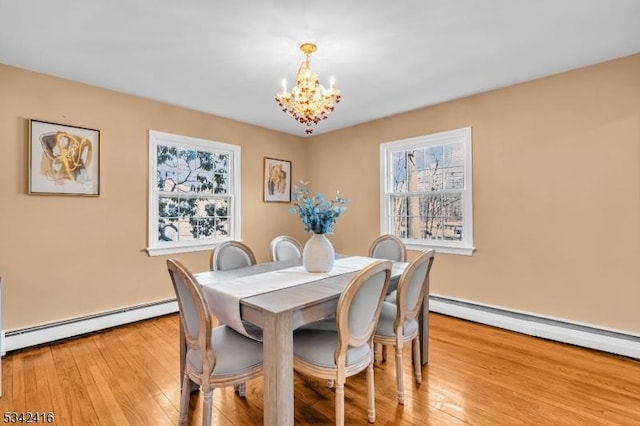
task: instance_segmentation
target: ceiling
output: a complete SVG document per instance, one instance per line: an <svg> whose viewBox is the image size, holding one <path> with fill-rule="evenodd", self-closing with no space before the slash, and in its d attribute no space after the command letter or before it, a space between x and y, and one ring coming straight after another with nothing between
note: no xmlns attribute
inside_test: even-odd
<svg viewBox="0 0 640 426"><path fill-rule="evenodd" d="M191 0L131 0L116 2L109 0L0 0L0 63L10 65L224 117L304 137L304 127L279 110L273 98L285 77L290 87L303 56L297 47L307 40L318 44L318 50L311 58L311 66L326 86L333 75L343 99L331 116L314 128L314 135L532 79L640 52L640 0L397 0L323 1L319 2L251 0L235 1Z"/></svg>

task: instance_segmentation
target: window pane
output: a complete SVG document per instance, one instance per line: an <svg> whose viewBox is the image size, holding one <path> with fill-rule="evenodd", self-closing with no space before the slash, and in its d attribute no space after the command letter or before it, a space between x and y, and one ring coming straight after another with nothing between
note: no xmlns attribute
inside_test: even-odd
<svg viewBox="0 0 640 426"><path fill-rule="evenodd" d="M445 189L464 189L464 166L455 166L453 167L446 168L444 173L445 177Z"/></svg>
<svg viewBox="0 0 640 426"><path fill-rule="evenodd" d="M193 240L197 234L197 228L193 226L189 218L181 217L178 222L178 239L181 241L186 241Z"/></svg>
<svg viewBox="0 0 640 426"><path fill-rule="evenodd" d="M402 216L391 216L391 231L390 233L401 238L407 238L406 217Z"/></svg>
<svg viewBox="0 0 640 426"><path fill-rule="evenodd" d="M196 216L196 208L197 200L192 198L180 198L179 205L179 214L181 218L187 218Z"/></svg>
<svg viewBox="0 0 640 426"><path fill-rule="evenodd" d="M178 202L179 202L178 198L172 198L164 197L159 199L158 209L158 213L159 217L177 217L179 211L178 206Z"/></svg>
<svg viewBox="0 0 640 426"><path fill-rule="evenodd" d="M391 171L393 179L393 185L392 192L407 192L407 151L401 151L399 152L392 152L392 164Z"/></svg>
<svg viewBox="0 0 640 426"><path fill-rule="evenodd" d="M436 195L426 195L421 198L421 211L424 223L423 224L423 229L422 238L429 239L433 239L437 238L442 209L442 196L438 194Z"/></svg>
<svg viewBox="0 0 640 426"><path fill-rule="evenodd" d="M458 194L447 194L443 196L443 237L447 240L462 240L463 230L463 208L462 193Z"/></svg>
<svg viewBox="0 0 640 426"><path fill-rule="evenodd" d="M181 192L195 192L197 188L196 153L196 151L191 149L178 149L177 191Z"/></svg>
<svg viewBox="0 0 640 426"><path fill-rule="evenodd" d="M443 189L443 172L442 168L438 166L437 168L433 168L425 170L419 173L418 178L419 184L417 190L423 192L428 192L439 191Z"/></svg>
<svg viewBox="0 0 640 426"><path fill-rule="evenodd" d="M216 199L200 198L197 202L196 217L201 218L215 215L215 207Z"/></svg>
<svg viewBox="0 0 640 426"><path fill-rule="evenodd" d="M217 217L216 220L215 232L215 236L223 238L229 235L230 222L230 218L228 217Z"/></svg>
<svg viewBox="0 0 640 426"><path fill-rule="evenodd" d="M391 216L406 216L407 208L407 197L403 196L391 196Z"/></svg>
<svg viewBox="0 0 640 426"><path fill-rule="evenodd" d="M229 215L228 211L229 209L229 200L227 199L219 199L214 202L215 213L214 211L215 216L221 217L225 217Z"/></svg>
<svg viewBox="0 0 640 426"><path fill-rule="evenodd" d="M408 196L407 199L407 238L411 238L418 239L422 238L423 222L420 209L420 196Z"/></svg>
<svg viewBox="0 0 640 426"><path fill-rule="evenodd" d="M444 144L444 167L460 167L464 166L465 162L465 157L464 146L462 142L458 142L454 143Z"/></svg>
<svg viewBox="0 0 640 426"><path fill-rule="evenodd" d="M159 219L158 224L158 230L159 232L158 237L158 241L177 241L178 237L178 228L177 226L178 220L177 216L172 218L163 218Z"/></svg>
<svg viewBox="0 0 640 426"><path fill-rule="evenodd" d="M205 218L200 218L197 220L198 234L197 234L199 239L211 238L215 232L215 217L207 217Z"/></svg>
<svg viewBox="0 0 640 426"><path fill-rule="evenodd" d="M462 240L463 230L462 221L457 220L450 218L444 218L444 239L447 240L458 240L458 241Z"/></svg>
<svg viewBox="0 0 640 426"><path fill-rule="evenodd" d="M214 164L213 171L216 173L229 173L229 154L214 154L213 157Z"/></svg>
<svg viewBox="0 0 640 426"><path fill-rule="evenodd" d="M425 148L425 159L424 157L425 165L424 170L432 170L439 169L443 167L443 149L442 145L436 145Z"/></svg>
<svg viewBox="0 0 640 426"><path fill-rule="evenodd" d="M203 193L213 193L214 165L214 154L207 152L198 151L197 156L197 191Z"/></svg>
<svg viewBox="0 0 640 426"><path fill-rule="evenodd" d="M228 194L228 174L215 174L213 177L213 193L218 194Z"/></svg>
<svg viewBox="0 0 640 426"><path fill-rule="evenodd" d="M158 145L156 150L157 154L157 190L170 192L175 190L177 178L177 148L162 145Z"/></svg>
<svg viewBox="0 0 640 426"><path fill-rule="evenodd" d="M443 195L442 201L443 207L443 211L442 216L457 220L462 220L463 214L462 193L456 194L447 194Z"/></svg>

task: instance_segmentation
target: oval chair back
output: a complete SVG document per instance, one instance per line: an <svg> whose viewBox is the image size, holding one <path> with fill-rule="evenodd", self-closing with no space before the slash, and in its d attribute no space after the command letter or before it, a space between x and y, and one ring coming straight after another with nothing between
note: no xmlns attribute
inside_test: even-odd
<svg viewBox="0 0 640 426"><path fill-rule="evenodd" d="M400 278L397 290L397 298L396 303L398 311L396 319L396 327L405 321L417 319L421 309L423 300L429 289L429 280L430 270L434 260L435 250L432 249L422 252L411 261Z"/></svg>
<svg viewBox="0 0 640 426"><path fill-rule="evenodd" d="M390 234L384 234L375 239L371 245L367 256L375 258L385 259L402 262L406 262L407 256L407 251L404 242L399 238Z"/></svg>
<svg viewBox="0 0 640 426"><path fill-rule="evenodd" d="M273 239L270 244L270 253L272 261L288 260L289 259L302 258L303 247L298 241L291 237L282 235L283 236L278 236Z"/></svg>
<svg viewBox="0 0 640 426"><path fill-rule="evenodd" d="M256 259L254 254L250 247L239 241L226 241L217 245L212 251L210 257L210 268L212 271L233 269L256 264Z"/></svg>

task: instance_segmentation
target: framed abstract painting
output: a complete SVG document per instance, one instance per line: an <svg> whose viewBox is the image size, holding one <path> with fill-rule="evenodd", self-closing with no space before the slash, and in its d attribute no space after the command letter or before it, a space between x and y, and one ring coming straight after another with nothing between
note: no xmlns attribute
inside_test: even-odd
<svg viewBox="0 0 640 426"><path fill-rule="evenodd" d="M291 161L268 158L264 157L263 182L263 186L264 202L291 202L291 171L292 165Z"/></svg>
<svg viewBox="0 0 640 426"><path fill-rule="evenodd" d="M98 196L100 192L100 134L98 130L36 120L31 119L29 125L29 194L36 195L67 195Z"/></svg>

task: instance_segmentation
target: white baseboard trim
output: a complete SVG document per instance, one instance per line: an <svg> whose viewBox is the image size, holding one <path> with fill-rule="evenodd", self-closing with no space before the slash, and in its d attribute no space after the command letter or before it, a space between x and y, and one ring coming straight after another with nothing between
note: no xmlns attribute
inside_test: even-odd
<svg viewBox="0 0 640 426"><path fill-rule="evenodd" d="M29 328L6 331L2 344L2 356L7 351L11 351L84 334L168 314L178 312L178 302L174 299L125 308L120 310L107 312Z"/></svg>
<svg viewBox="0 0 640 426"><path fill-rule="evenodd" d="M533 336L603 351L633 358L640 359L640 336L578 324L462 301L430 295L430 311L505 329ZM0 332L0 353L4 356L6 352L55 341L142 320L177 312L178 308L175 299L132 307L45 325L16 330Z"/></svg>
<svg viewBox="0 0 640 426"><path fill-rule="evenodd" d="M578 324L529 314L521 313L493 307L431 295L429 302L430 311L529 335L620 355L633 358L640 359L640 336L599 328L594 326Z"/></svg>

